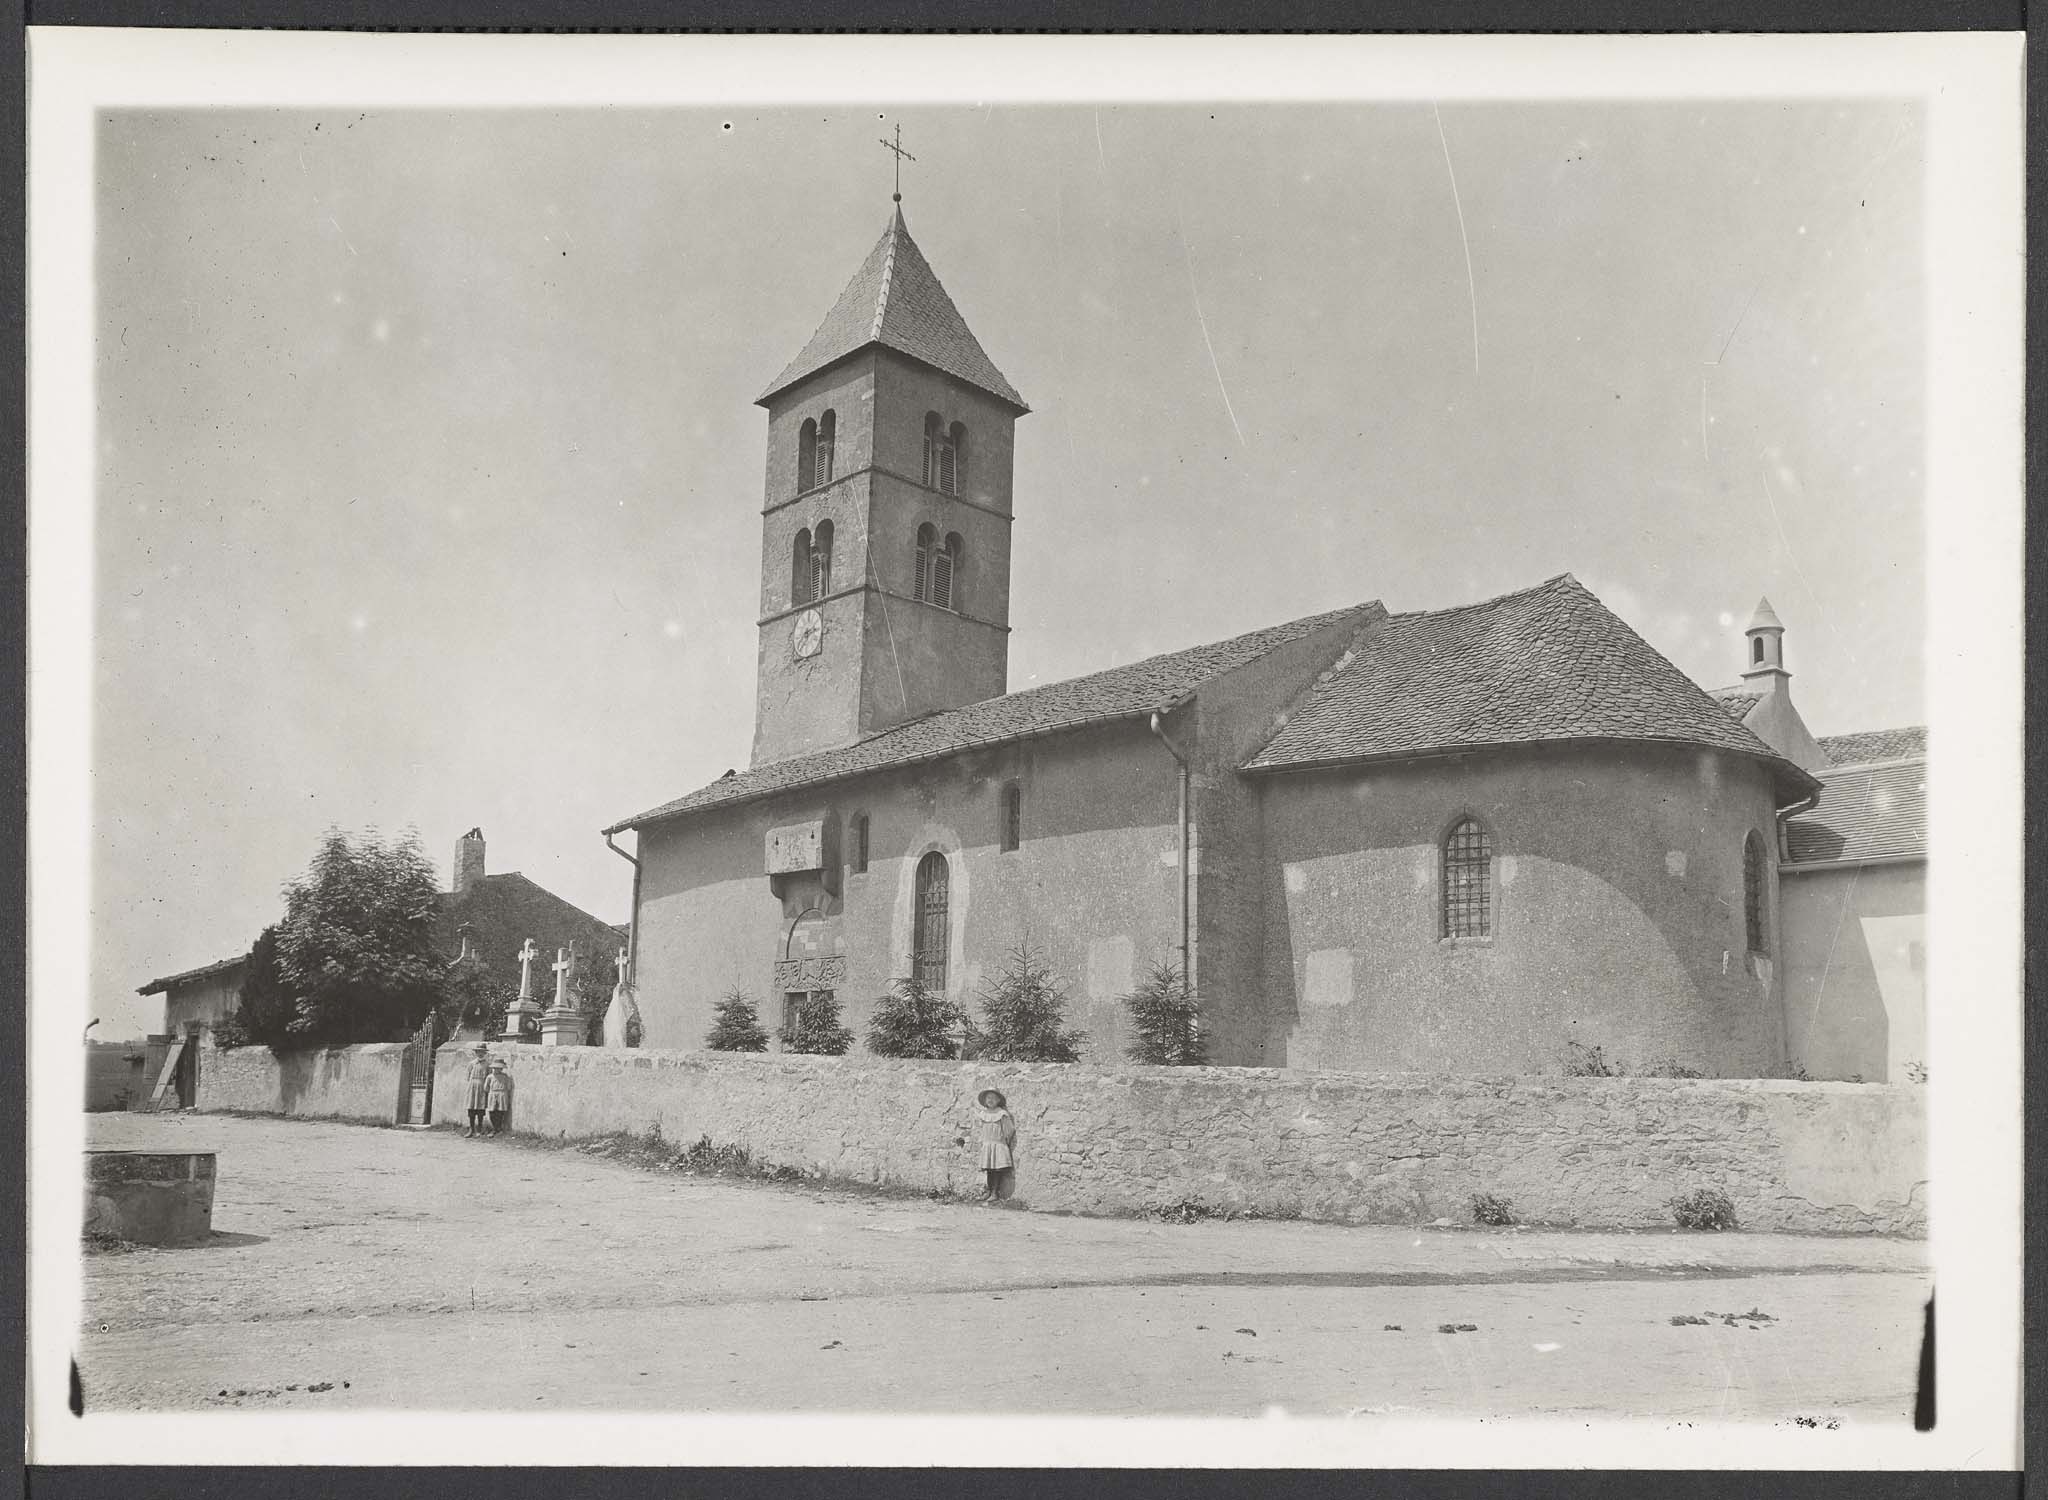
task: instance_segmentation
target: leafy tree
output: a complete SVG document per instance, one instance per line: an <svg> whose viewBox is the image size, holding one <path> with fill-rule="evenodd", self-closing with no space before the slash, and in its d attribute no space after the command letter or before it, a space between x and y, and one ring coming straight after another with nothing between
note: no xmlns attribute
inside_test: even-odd
<svg viewBox="0 0 2048 1500"><path fill-rule="evenodd" d="M1077 1062L1087 1034L1064 1026L1067 986L1053 974L1027 939L1011 949L992 983L985 983L980 992L983 1020L975 1035L975 1057L992 1061L1033 1062Z"/></svg>
<svg viewBox="0 0 2048 1500"><path fill-rule="evenodd" d="M285 986L278 959L278 927L274 924L265 928L252 946L246 962L235 1011L213 1026L214 1043L224 1048L252 1045L283 1046L287 1040L287 1028L295 1013L292 996Z"/></svg>
<svg viewBox="0 0 2048 1500"><path fill-rule="evenodd" d="M1177 965L1155 962L1144 984L1121 1000L1130 1016L1133 1036L1126 1050L1130 1059L1143 1065L1198 1066L1206 1062L1207 1038L1201 1016L1198 996L1190 989Z"/></svg>
<svg viewBox="0 0 2048 1500"><path fill-rule="evenodd" d="M768 1035L760 1025L756 1006L750 995L736 982L716 1006L714 1026L706 1038L705 1046L711 1050L761 1053L767 1049Z"/></svg>
<svg viewBox="0 0 2048 1500"><path fill-rule="evenodd" d="M853 1034L840 1023L840 1005L835 995L827 990L808 994L795 1005L794 1025L782 1028L778 1034L786 1052L818 1055L843 1055L852 1044Z"/></svg>
<svg viewBox="0 0 2048 1500"><path fill-rule="evenodd" d="M353 839L336 828L328 830L306 873L286 886L287 911L276 938L283 982L294 993L294 1014L285 1031L296 1045L331 1045L401 1039L442 999L448 963L434 943L438 888L435 870L412 831L386 842L370 831Z"/></svg>
<svg viewBox="0 0 2048 1500"><path fill-rule="evenodd" d="M967 1019L963 1008L913 977L893 980L888 992L878 1000L867 1029L867 1046L876 1055L901 1058L954 1059L961 1051L956 1033Z"/></svg>

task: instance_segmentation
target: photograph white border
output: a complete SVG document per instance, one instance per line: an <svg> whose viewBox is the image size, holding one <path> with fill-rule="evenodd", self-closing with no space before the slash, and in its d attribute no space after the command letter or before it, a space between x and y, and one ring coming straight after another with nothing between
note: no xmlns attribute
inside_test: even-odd
<svg viewBox="0 0 2048 1500"><path fill-rule="evenodd" d="M2022 1027L2023 41L2020 33L1635 37L1104 37L476 36L31 28L29 33L30 1293L28 1415L35 1463L276 1463L745 1464L889 1463L1323 1467L2015 1468L2020 1464ZM116 107L426 108L970 103L976 106L1187 101L1811 99L1918 98L1926 109L1927 721L1931 727L1929 989L1930 1250L1939 1290L1939 1423L1931 1434L1852 1423L1835 1432L1765 1424L1268 1418L1263 1420L661 1416L134 1414L67 1411L68 1362L78 1327L84 1026L90 897L94 450L93 183L96 115Z"/></svg>

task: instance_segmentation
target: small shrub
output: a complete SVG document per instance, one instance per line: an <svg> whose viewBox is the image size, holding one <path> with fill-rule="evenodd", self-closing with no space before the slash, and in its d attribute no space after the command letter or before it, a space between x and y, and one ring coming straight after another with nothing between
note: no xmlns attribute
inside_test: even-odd
<svg viewBox="0 0 2048 1500"><path fill-rule="evenodd" d="M1787 1060L1787 1078L1796 1081L1813 1081L1811 1076L1801 1063L1794 1060Z"/></svg>
<svg viewBox="0 0 2048 1500"><path fill-rule="evenodd" d="M1064 1026L1067 990L1027 940L1011 949L993 982L985 985L979 994L984 1019L973 1035L975 1057L982 1060L1010 1062L1076 1062L1087 1035Z"/></svg>
<svg viewBox="0 0 2048 1500"><path fill-rule="evenodd" d="M1915 1061L1907 1064L1904 1070L1905 1077L1909 1082L1925 1085L1928 1081L1928 1068L1924 1062Z"/></svg>
<svg viewBox="0 0 2048 1500"><path fill-rule="evenodd" d="M1651 1064L1642 1070L1642 1076L1656 1078L1683 1079L1701 1079L1704 1075L1700 1070L1668 1058Z"/></svg>
<svg viewBox="0 0 2048 1500"><path fill-rule="evenodd" d="M820 991L806 996L795 1005L794 1026L782 1028L778 1034L786 1052L814 1055L842 1055L850 1048L853 1038L851 1031L840 1024L840 1005L833 993Z"/></svg>
<svg viewBox="0 0 2048 1500"><path fill-rule="evenodd" d="M716 1005L714 1025L704 1041L707 1049L730 1052L765 1052L769 1038L760 1024L755 1003L747 992L736 983ZM631 1034L638 1018L634 1017L627 1022L627 1046L636 1046L638 1040Z"/></svg>
<svg viewBox="0 0 2048 1500"><path fill-rule="evenodd" d="M1135 991L1123 997L1122 1003L1130 1016L1133 1036L1126 1050L1131 1061L1146 1065L1199 1066L1206 1062L1207 1039L1200 1012L1199 997L1191 990L1177 966L1155 962L1145 982Z"/></svg>
<svg viewBox="0 0 2048 1500"><path fill-rule="evenodd" d="M1498 1227L1511 1225L1515 1222L1510 1201L1502 1196L1490 1193L1474 1193L1471 1200L1472 1215L1475 1221L1482 1225Z"/></svg>
<svg viewBox="0 0 2048 1500"><path fill-rule="evenodd" d="M1621 1070L1606 1059L1602 1047L1597 1045L1589 1047L1576 1041L1566 1042L1564 1053L1564 1074L1568 1077L1608 1077L1619 1076Z"/></svg>
<svg viewBox="0 0 2048 1500"><path fill-rule="evenodd" d="M1672 1316L1669 1321L1672 1326L1708 1326L1708 1318L1688 1314Z"/></svg>
<svg viewBox="0 0 2048 1500"><path fill-rule="evenodd" d="M1668 1204L1678 1227L1689 1230L1708 1231L1732 1230L1738 1227L1734 1207L1727 1195L1719 1189L1701 1188L1672 1198Z"/></svg>
<svg viewBox="0 0 2048 1500"><path fill-rule="evenodd" d="M958 1031L967 1018L961 1006L912 977L893 980L888 992L878 1000L868 1025L866 1039L869 1050L879 1056L920 1059L955 1059L959 1053Z"/></svg>

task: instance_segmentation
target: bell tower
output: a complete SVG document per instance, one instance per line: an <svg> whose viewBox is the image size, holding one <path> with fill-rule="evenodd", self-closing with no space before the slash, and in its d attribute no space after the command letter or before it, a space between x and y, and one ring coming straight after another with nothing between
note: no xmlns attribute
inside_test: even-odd
<svg viewBox="0 0 2048 1500"><path fill-rule="evenodd" d="M1006 690L1014 423L1029 408L984 352L911 237L900 208L810 341L757 402L768 414L753 765L845 745L916 717L1002 694Z"/></svg>

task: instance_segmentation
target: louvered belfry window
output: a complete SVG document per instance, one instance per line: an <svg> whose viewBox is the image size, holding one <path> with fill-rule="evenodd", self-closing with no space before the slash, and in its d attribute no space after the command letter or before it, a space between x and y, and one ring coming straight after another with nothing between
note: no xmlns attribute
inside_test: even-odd
<svg viewBox="0 0 2048 1500"><path fill-rule="evenodd" d="M1491 937L1491 837L1476 819L1467 818L1458 822L1444 838L1442 865L1442 936L1449 938Z"/></svg>
<svg viewBox="0 0 2048 1500"><path fill-rule="evenodd" d="M827 483L833 478L835 462L836 414L828 409L818 421L813 462L808 485L813 488Z"/></svg>
<svg viewBox="0 0 2048 1500"><path fill-rule="evenodd" d="M960 494L961 462L965 433L963 425L955 422L948 430L937 412L927 412L924 424L924 457L923 482L927 487L949 494Z"/></svg>
<svg viewBox="0 0 2048 1500"><path fill-rule="evenodd" d="M936 535L934 527L927 523L920 526L917 532L914 563L914 597L921 602L930 598L931 557L936 545Z"/></svg>
<svg viewBox="0 0 2048 1500"><path fill-rule="evenodd" d="M792 606L800 606L812 602L815 582L812 536L809 528L801 529L793 540L791 598Z"/></svg>
<svg viewBox="0 0 2048 1500"><path fill-rule="evenodd" d="M1747 949L1752 954L1766 953L1766 876L1764 846L1758 835L1752 830L1745 838L1743 861L1745 926Z"/></svg>
<svg viewBox="0 0 2048 1500"><path fill-rule="evenodd" d="M944 544L932 553L932 581L928 596L931 602L944 609L957 609L956 590L956 571L961 542L957 534L948 534Z"/></svg>
<svg viewBox="0 0 2048 1500"><path fill-rule="evenodd" d="M833 526L829 520L819 521L811 549L811 581L810 600L821 600L830 592L831 583Z"/></svg>
<svg viewBox="0 0 2048 1500"><path fill-rule="evenodd" d="M943 854L933 850L922 858L916 870L914 927L913 932L913 970L915 978L929 990L942 994L946 986L949 915L949 867Z"/></svg>

